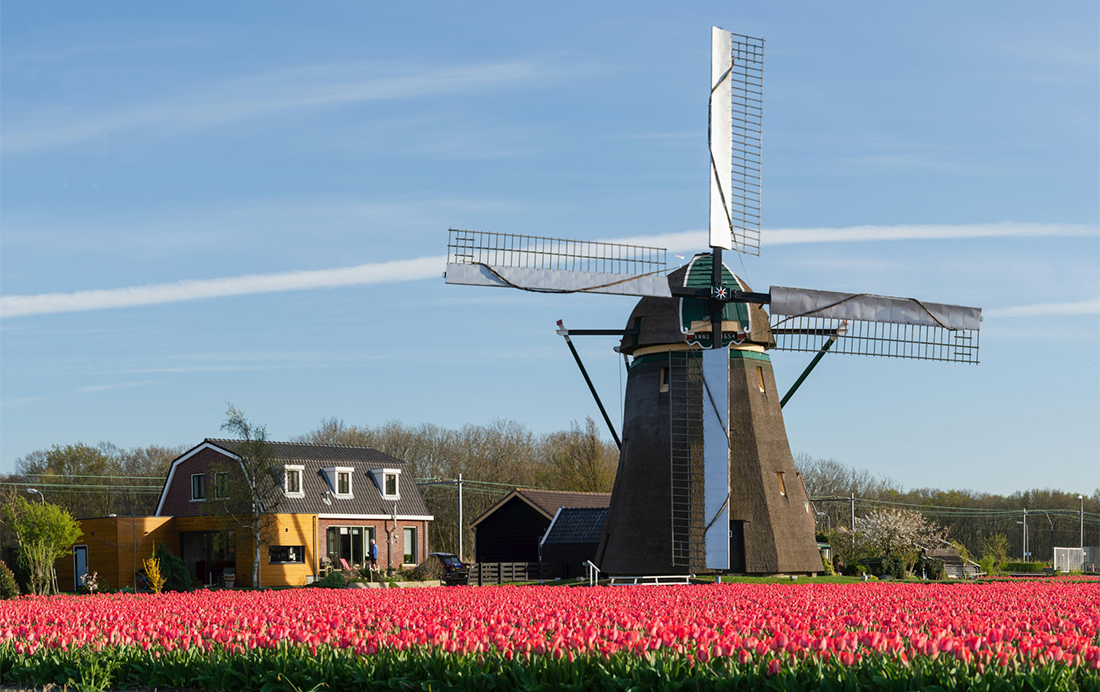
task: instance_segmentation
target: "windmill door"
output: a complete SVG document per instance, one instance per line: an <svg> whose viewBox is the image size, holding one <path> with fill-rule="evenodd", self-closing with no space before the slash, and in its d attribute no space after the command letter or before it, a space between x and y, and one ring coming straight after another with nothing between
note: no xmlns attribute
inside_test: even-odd
<svg viewBox="0 0 1100 692"><path fill-rule="evenodd" d="M745 551L744 528L744 521L736 521L730 521L730 556L729 570L734 573L745 573Z"/></svg>

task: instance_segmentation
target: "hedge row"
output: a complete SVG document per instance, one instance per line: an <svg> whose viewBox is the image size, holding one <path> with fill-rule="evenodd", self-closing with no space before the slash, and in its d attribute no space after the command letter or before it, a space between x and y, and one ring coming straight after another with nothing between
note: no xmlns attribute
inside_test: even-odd
<svg viewBox="0 0 1100 692"><path fill-rule="evenodd" d="M1043 572L1045 568L1045 564L1041 562L1007 562L1001 564L999 569L1004 572L1011 573L1039 573Z"/></svg>

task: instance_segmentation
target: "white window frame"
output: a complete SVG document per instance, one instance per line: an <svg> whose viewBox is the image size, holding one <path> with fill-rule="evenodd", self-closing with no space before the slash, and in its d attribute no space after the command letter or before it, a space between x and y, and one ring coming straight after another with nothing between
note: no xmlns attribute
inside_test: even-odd
<svg viewBox="0 0 1100 692"><path fill-rule="evenodd" d="M384 500L391 501L395 501L400 500L400 483L401 469L389 468L382 468L378 469L372 469L370 472ZM386 491L386 478L393 475L396 479L396 488L397 492L389 495Z"/></svg>
<svg viewBox="0 0 1100 692"><path fill-rule="evenodd" d="M286 497L295 498L304 498L305 494L303 485L304 477L304 465L285 465L284 470L283 489ZM297 473L298 477L298 490L294 492L289 490L289 478L292 473Z"/></svg>
<svg viewBox="0 0 1100 692"><path fill-rule="evenodd" d="M269 546L269 559L268 564L273 565L284 565L305 564L306 550L306 545L280 545L282 544ZM284 561L275 561L271 559L271 550L278 548L286 548L290 549L301 548L301 555L299 559Z"/></svg>
<svg viewBox="0 0 1100 692"><path fill-rule="evenodd" d="M402 526L402 566L414 566L419 563L415 561L421 559L418 553L418 548L419 532L418 527ZM405 538L408 531L413 531L413 540L412 551L406 551ZM414 559L414 562L405 562L404 557L410 553Z"/></svg>
<svg viewBox="0 0 1100 692"><path fill-rule="evenodd" d="M351 467L329 467L323 469L332 491L333 497L338 498L354 498L354 482L355 468ZM343 493L339 492L339 477L341 473L348 473L348 493Z"/></svg>
<svg viewBox="0 0 1100 692"><path fill-rule="evenodd" d="M205 473L196 473L190 475L190 485L189 489L190 497L190 502L204 502L206 498L206 492ZM203 478L203 498L195 498L195 487L194 480L197 476Z"/></svg>

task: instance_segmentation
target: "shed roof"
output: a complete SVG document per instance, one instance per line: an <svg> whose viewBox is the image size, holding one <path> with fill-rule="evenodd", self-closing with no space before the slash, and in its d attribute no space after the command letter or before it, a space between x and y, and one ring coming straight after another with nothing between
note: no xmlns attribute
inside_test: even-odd
<svg viewBox="0 0 1100 692"><path fill-rule="evenodd" d="M601 493L561 491L534 489L517 487L496 503L474 521L471 526L476 526L515 497L529 505L549 520L553 518L559 507L608 507L610 503L611 493Z"/></svg>
<svg viewBox="0 0 1100 692"><path fill-rule="evenodd" d="M554 520L543 541L543 545L599 543L602 536L605 520L610 507L562 507Z"/></svg>

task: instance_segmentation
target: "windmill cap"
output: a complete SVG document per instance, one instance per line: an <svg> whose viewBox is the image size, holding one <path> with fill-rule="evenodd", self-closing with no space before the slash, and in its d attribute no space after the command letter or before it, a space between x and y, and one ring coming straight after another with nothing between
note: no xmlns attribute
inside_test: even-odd
<svg viewBox="0 0 1100 692"><path fill-rule="evenodd" d="M620 344L619 352L629 355L642 348L686 343L688 332L710 332L709 306L706 301L692 299L646 297L639 300L626 323L627 330L638 327L639 333L625 335ZM768 314L760 304L729 302L723 308L723 331L745 332L744 342L770 348L774 347L775 343L770 331ZM711 286L712 258L711 253L701 253L694 256L689 263L668 275L669 286L704 288ZM733 273L723 262L723 283L735 290L750 291L749 284Z"/></svg>

